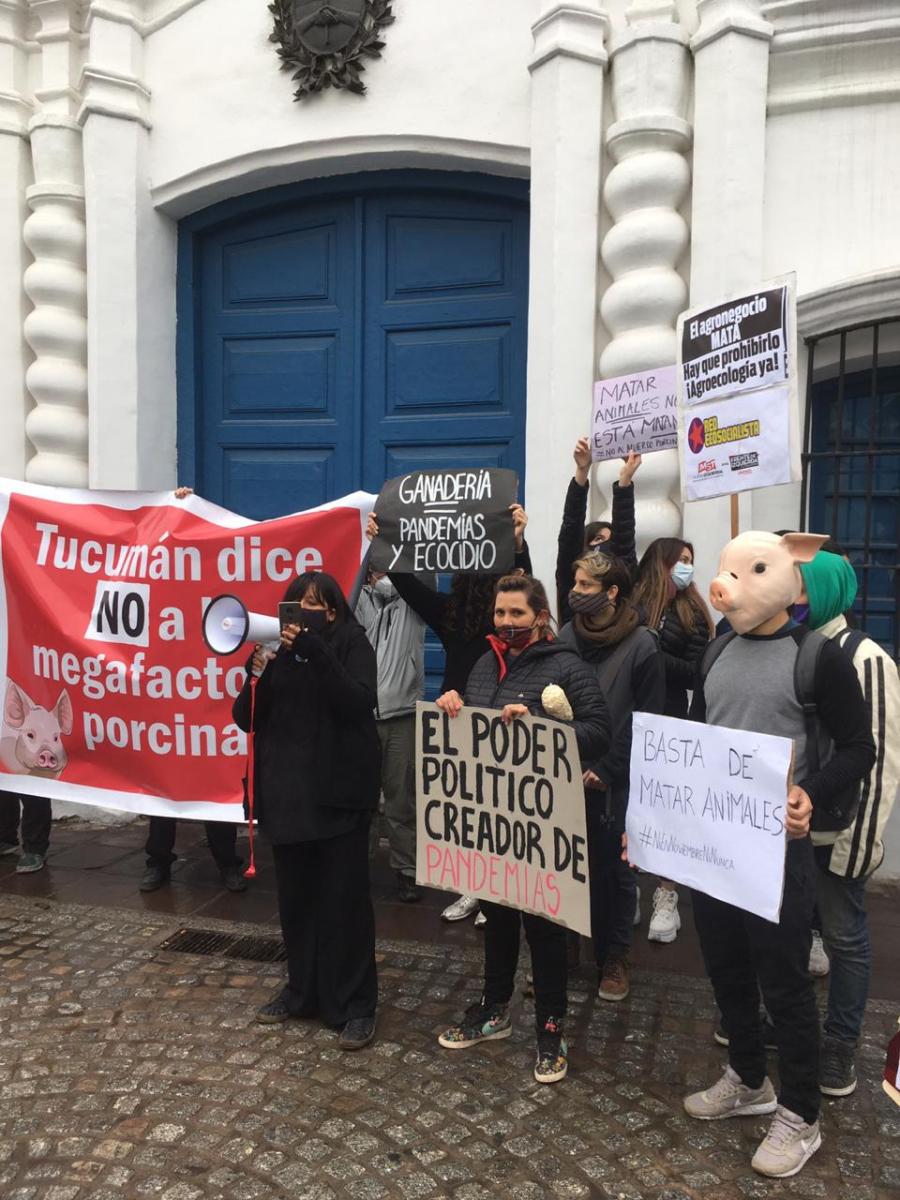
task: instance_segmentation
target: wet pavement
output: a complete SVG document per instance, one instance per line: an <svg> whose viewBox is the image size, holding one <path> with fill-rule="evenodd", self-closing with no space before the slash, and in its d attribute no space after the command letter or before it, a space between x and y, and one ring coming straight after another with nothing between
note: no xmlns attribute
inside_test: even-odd
<svg viewBox="0 0 900 1200"><path fill-rule="evenodd" d="M479 1199L595 1196L623 1200L739 1200L743 1197L819 1196L837 1200L883 1200L900 1195L900 1114L879 1089L883 1055L899 1011L900 908L896 892L872 897L877 976L858 1063L862 1080L855 1096L823 1104L823 1148L795 1179L773 1184L753 1175L748 1161L767 1124L763 1118L700 1125L683 1115L682 1094L713 1081L723 1069L724 1053L713 1041L714 1011L688 916L674 946L653 946L638 929L631 995L618 1006L597 1000L588 973L573 978L570 1018L570 1074L562 1084L542 1088L533 1081L533 1007L518 998L513 1038L463 1051L442 1051L434 1036L475 997L480 976L480 942L471 922L449 927L438 920L446 896L431 893L421 905L400 905L381 854L376 869L381 1004L378 1041L357 1055L339 1051L335 1034L308 1020L267 1028L253 1023L252 1010L280 985L278 965L159 949L182 926L276 936L274 881L265 855L252 890L238 897L223 891L197 825L182 827L177 848L183 855L170 886L145 897L136 891L143 862L141 823L104 830L75 823L55 827L49 867L34 876L15 876L13 859L0 862L0 1190L3 1200L208 1200Z"/></svg>

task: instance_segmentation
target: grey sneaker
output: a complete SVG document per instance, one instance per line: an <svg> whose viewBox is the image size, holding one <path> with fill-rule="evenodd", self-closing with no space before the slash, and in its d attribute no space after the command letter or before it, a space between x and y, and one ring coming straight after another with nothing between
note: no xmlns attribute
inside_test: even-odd
<svg viewBox="0 0 900 1200"><path fill-rule="evenodd" d="M803 1121L801 1117L778 1104L770 1129L751 1160L752 1169L770 1178L784 1178L796 1175L822 1144L818 1121L810 1125Z"/></svg>
<svg viewBox="0 0 900 1200"><path fill-rule="evenodd" d="M441 917L444 921L453 922L466 919L479 910L479 901L473 897L461 895L441 912Z"/></svg>
<svg viewBox="0 0 900 1200"><path fill-rule="evenodd" d="M777 1101L772 1083L767 1077L760 1088L754 1089L745 1086L738 1075L729 1064L720 1080L709 1089L687 1096L683 1101L686 1112L696 1119L715 1120L738 1116L766 1115L776 1111Z"/></svg>
<svg viewBox="0 0 900 1200"><path fill-rule="evenodd" d="M854 1046L827 1036L823 1038L820 1069L820 1091L827 1096L840 1097L852 1094L857 1088L857 1077L854 1060Z"/></svg>
<svg viewBox="0 0 900 1200"><path fill-rule="evenodd" d="M8 856L18 852L19 847L17 843L13 843L2 841L0 841L0 857Z"/></svg>
<svg viewBox="0 0 900 1200"><path fill-rule="evenodd" d="M44 855L37 853L23 853L19 859L16 868L16 873L33 873L41 870L44 866L46 860Z"/></svg>

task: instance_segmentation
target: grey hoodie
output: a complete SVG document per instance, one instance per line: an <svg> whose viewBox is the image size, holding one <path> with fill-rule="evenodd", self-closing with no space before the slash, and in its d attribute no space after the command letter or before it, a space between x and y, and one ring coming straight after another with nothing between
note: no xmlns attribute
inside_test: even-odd
<svg viewBox="0 0 900 1200"><path fill-rule="evenodd" d="M422 698L424 690L424 622L399 596L394 588L387 599L373 586L366 584L361 590L355 613L376 652L378 672L378 704L374 713L378 720L414 713L416 701Z"/></svg>

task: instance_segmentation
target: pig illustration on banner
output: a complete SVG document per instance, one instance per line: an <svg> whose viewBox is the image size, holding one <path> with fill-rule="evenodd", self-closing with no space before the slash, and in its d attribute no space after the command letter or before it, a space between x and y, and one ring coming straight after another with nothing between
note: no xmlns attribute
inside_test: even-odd
<svg viewBox="0 0 900 1200"><path fill-rule="evenodd" d="M8 679L4 703L2 733L0 737L0 764L7 772L58 779L69 761L61 736L71 734L73 725L73 708L66 689L61 692L52 711L34 703L18 685Z"/></svg>
<svg viewBox="0 0 900 1200"><path fill-rule="evenodd" d="M809 533L788 533L782 536L762 531L746 531L726 544L720 556L718 573L710 585L710 602L716 610L725 616L737 634L750 632L771 617L794 604L803 589L798 564L811 561L828 536Z"/></svg>

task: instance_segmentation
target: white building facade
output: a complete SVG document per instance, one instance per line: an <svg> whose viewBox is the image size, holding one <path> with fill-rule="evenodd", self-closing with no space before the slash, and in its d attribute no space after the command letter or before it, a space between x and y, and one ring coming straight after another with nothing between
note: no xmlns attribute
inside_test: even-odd
<svg viewBox="0 0 900 1200"><path fill-rule="evenodd" d="M551 578L556 534L576 436L587 432L593 380L674 362L677 314L792 270L798 275L801 388L796 420L807 454L804 483L742 495L742 528L822 528L847 543L864 580L862 603L869 628L896 653L897 492L900 470L900 0L392 0L381 57L366 59L364 96L334 87L296 101L290 72L281 71L266 0L0 0L0 475L57 485L152 490L190 482L211 499L254 517L295 510L414 467L446 461L512 465L522 470L536 573ZM729 533L728 500L681 505L676 451L647 456L636 483L638 541L682 533L694 542L703 583ZM604 512L615 470L598 469L591 508Z"/></svg>

